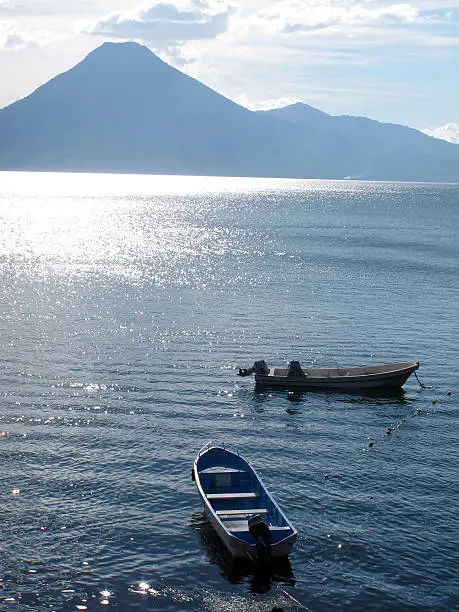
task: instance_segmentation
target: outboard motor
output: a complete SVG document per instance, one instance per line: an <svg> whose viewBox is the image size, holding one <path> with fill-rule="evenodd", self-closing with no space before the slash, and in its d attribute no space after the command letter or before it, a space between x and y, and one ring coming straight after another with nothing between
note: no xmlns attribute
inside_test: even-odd
<svg viewBox="0 0 459 612"><path fill-rule="evenodd" d="M270 558L270 538L269 527L264 518L261 515L257 514L249 518L248 523L249 531L256 540L256 544L257 558L264 562L268 562Z"/></svg>
<svg viewBox="0 0 459 612"><path fill-rule="evenodd" d="M258 360L260 361L255 361L254 366L253 365L256 374L267 375L269 374L269 369L265 361L266 360Z"/></svg>
<svg viewBox="0 0 459 612"><path fill-rule="evenodd" d="M301 367L300 362L298 361L294 361L294 360L289 363L288 373L287 371L287 376L291 377L298 376L305 376L305 373Z"/></svg>
<svg viewBox="0 0 459 612"><path fill-rule="evenodd" d="M241 376L248 376L254 373L258 374L267 375L269 374L269 368L264 360L254 361L254 365L250 368L245 369L243 368L239 368L238 375Z"/></svg>

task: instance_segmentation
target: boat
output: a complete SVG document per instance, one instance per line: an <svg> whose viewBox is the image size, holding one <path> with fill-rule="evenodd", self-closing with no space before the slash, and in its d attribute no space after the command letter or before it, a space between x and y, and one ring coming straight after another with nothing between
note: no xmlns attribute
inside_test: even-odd
<svg viewBox="0 0 459 612"><path fill-rule="evenodd" d="M340 391L385 390L391 390L398 389L405 383L409 376L419 368L419 362L405 362L371 366L353 367L318 368L307 368L303 369L298 361L291 361L288 368L269 368L263 360L255 362L251 368L247 369L240 368L237 375L244 376L255 374L256 383L267 386L288 388L317 389Z"/></svg>
<svg viewBox="0 0 459 612"><path fill-rule="evenodd" d="M285 557L290 553L293 545L297 538L297 532L268 491L254 468L238 453L210 442L200 450L193 464L193 476L208 519L222 542L231 555L236 558L245 558L267 562L273 557Z"/></svg>

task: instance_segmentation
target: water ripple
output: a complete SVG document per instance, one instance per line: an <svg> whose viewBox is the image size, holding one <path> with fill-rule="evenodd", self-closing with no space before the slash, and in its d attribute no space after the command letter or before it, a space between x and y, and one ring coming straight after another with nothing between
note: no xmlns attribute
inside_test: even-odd
<svg viewBox="0 0 459 612"><path fill-rule="evenodd" d="M371 610L449 612L459 606L455 548L459 529L456 495L459 473L455 426L459 409L454 367L459 355L453 330L457 319L457 239L454 232L458 187L340 182L135 177L28 175L5 174L0 194L1 246L0 268L3 353L0 363L0 455L3 476L0 491L0 607L25 610L91 610L115 606L123 610L234 610L301 609L294 599L315 612ZM288 564L263 577L251 564L233 564L205 519L191 477L191 463L198 449L212 438L233 444L254 464L301 534ZM419 376L429 389L411 378L397 396L311 392L295 393L256 388L252 379L236 378L237 369L261 358L279 366L296 357L304 364L339 366L420 358Z"/></svg>

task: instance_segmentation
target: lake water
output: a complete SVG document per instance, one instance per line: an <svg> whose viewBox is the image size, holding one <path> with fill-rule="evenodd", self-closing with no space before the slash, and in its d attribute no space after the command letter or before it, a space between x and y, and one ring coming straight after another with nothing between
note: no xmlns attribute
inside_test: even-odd
<svg viewBox="0 0 459 612"><path fill-rule="evenodd" d="M2 342L0 424L0 610L159 610L268 611L274 606L318 612L345 611L450 611L459 609L458 303L458 227L459 185L167 177L0 173L0 305ZM198 450L211 439L231 444L250 460L298 530L299 538L289 560L266 577L250 564L231 564L206 521L190 471ZM419 383L413 375L396 398L313 392L301 394L255 389L253 378L237 378L235 369L251 365L256 358L275 366L298 358L304 366L346 366L420 360Z"/></svg>

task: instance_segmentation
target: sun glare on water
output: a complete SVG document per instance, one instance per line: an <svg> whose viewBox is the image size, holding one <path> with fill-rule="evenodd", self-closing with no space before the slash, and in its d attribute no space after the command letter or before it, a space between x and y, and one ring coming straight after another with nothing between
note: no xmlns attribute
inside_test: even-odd
<svg viewBox="0 0 459 612"><path fill-rule="evenodd" d="M159 285L171 282L182 285L211 282L211 271L217 259L239 244L237 228L228 228L212 222L212 216L220 207L219 202L236 201L241 194L260 189L260 179L240 179L208 177L37 173L2 173L2 188L0 194L0 221L2 225L0 248L3 255L0 266L17 275L46 278L116 277L134 282L152 281Z"/></svg>

